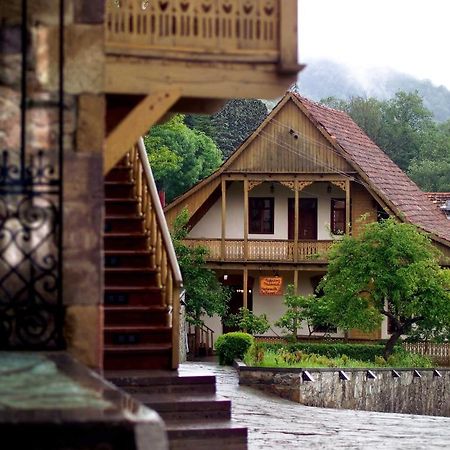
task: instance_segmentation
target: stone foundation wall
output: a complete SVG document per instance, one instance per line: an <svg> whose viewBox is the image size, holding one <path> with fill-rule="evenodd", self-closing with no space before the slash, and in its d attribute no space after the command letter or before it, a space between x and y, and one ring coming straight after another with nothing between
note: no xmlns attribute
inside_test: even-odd
<svg viewBox="0 0 450 450"><path fill-rule="evenodd" d="M276 369L256 368L240 365L239 370L240 384L251 386L296 402L309 406L332 408L428 415L450 416L450 370L442 369L437 372L431 369L420 369L416 371L409 369L398 369L394 372L389 369L375 369L371 371L358 369L347 369L343 372L349 380L343 380L344 376L340 373L339 369L313 369L306 371L299 369ZM371 378L372 374L377 378Z"/></svg>

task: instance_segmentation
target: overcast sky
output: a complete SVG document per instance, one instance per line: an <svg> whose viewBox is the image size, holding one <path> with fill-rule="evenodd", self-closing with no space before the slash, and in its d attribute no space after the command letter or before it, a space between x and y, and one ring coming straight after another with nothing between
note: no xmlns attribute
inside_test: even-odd
<svg viewBox="0 0 450 450"><path fill-rule="evenodd" d="M415 76L421 79L429 79L436 85L444 84L450 90L450 0L299 0L299 49L301 62L307 64L309 59L327 58L348 65L359 70L371 67L386 67Z"/></svg>

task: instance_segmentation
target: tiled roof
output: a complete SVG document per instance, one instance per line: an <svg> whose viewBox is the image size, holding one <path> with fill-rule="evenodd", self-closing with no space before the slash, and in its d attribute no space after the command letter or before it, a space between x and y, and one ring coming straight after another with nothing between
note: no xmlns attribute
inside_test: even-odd
<svg viewBox="0 0 450 450"><path fill-rule="evenodd" d="M434 203L438 205L438 207L439 207L447 202L445 201L450 201L450 192L427 192L426 194L429 199Z"/></svg>
<svg viewBox="0 0 450 450"><path fill-rule="evenodd" d="M414 182L408 178L404 172L383 152L345 112L335 110L311 101L296 94L297 98L306 110L311 120L323 128L328 135L345 151L345 156L359 171L367 176L369 185L388 205L393 207L394 212L405 220L416 225L425 231L433 234L446 241L450 244L450 223L440 211L432 203L424 192L420 190Z"/></svg>

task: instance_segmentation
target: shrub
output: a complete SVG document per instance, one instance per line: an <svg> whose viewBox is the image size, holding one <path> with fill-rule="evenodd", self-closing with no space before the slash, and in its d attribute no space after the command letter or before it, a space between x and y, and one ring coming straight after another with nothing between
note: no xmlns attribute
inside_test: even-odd
<svg viewBox="0 0 450 450"><path fill-rule="evenodd" d="M232 332L219 336L216 342L216 348L219 358L219 363L222 365L231 365L236 358L242 359L247 351L254 342L254 338L250 334L239 332Z"/></svg>
<svg viewBox="0 0 450 450"><path fill-rule="evenodd" d="M259 365L263 362L265 355L265 348L263 344L263 343L255 341L251 346L246 353L244 357L244 362L248 365Z"/></svg>
<svg viewBox="0 0 450 450"><path fill-rule="evenodd" d="M289 344L273 343L264 343L265 348L276 352L282 348L286 348L289 352L294 353L298 351L309 354L315 354L325 356L329 358L338 358L344 355L353 360L367 361L374 362L376 357L379 357L383 355L384 346L379 344L356 344L334 343L293 343Z"/></svg>

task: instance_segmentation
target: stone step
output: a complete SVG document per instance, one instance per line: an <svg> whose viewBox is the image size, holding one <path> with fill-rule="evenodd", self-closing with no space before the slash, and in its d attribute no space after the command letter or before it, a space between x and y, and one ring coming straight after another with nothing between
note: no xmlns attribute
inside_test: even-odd
<svg viewBox="0 0 450 450"><path fill-rule="evenodd" d="M145 369L149 370L158 369L170 369L172 362L172 348L171 344L139 344L135 345L104 345L104 369L109 370L116 370L124 367L132 369Z"/></svg>
<svg viewBox="0 0 450 450"><path fill-rule="evenodd" d="M104 341L105 345L121 345L144 344L150 344L171 343L172 339L172 331L170 327L166 326L150 326L117 325L113 326L104 326Z"/></svg>
<svg viewBox="0 0 450 450"><path fill-rule="evenodd" d="M144 233L144 220L141 216L117 215L112 216L106 216L105 220L104 233Z"/></svg>
<svg viewBox="0 0 450 450"><path fill-rule="evenodd" d="M113 306L105 305L104 308L105 322L105 326L167 326L168 318L168 307L154 305L144 306Z"/></svg>
<svg viewBox="0 0 450 450"><path fill-rule="evenodd" d="M162 371L143 372L137 371L117 371L105 373L105 376L114 384L120 387L131 394L140 393L164 393L168 394L172 393L199 393L203 394L210 393L215 393L216 389L215 379L215 375L200 374L188 374L184 373L180 374L177 370L168 372Z"/></svg>
<svg viewBox="0 0 450 450"><path fill-rule="evenodd" d="M105 268L104 272L105 274L105 286L109 287L113 286L118 288L122 286L143 287L154 287L157 282L157 273L155 269L145 268Z"/></svg>
<svg viewBox="0 0 450 450"><path fill-rule="evenodd" d="M247 450L247 429L240 426L234 423L230 420L204 421L195 421L197 420L185 421L168 420L165 422L168 437L170 450L186 450L190 449L201 450L209 450L213 449L222 450Z"/></svg>
<svg viewBox="0 0 450 450"><path fill-rule="evenodd" d="M138 201L133 198L128 199L114 198L105 199L105 216L120 215L127 215L134 216L138 215Z"/></svg>
<svg viewBox="0 0 450 450"><path fill-rule="evenodd" d="M231 419L231 401L220 397L215 394L183 393L168 394L158 393L153 394L145 393L135 393L134 397L142 403L157 411L164 420L188 420L199 419L206 420Z"/></svg>
<svg viewBox="0 0 450 450"><path fill-rule="evenodd" d="M104 236L104 250L147 250L147 236L142 233L106 233Z"/></svg>
<svg viewBox="0 0 450 450"><path fill-rule="evenodd" d="M125 267L132 268L130 267L142 268L149 267L151 262L151 253L146 250L105 250L104 254L105 256L105 267Z"/></svg>

